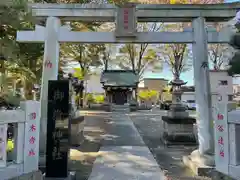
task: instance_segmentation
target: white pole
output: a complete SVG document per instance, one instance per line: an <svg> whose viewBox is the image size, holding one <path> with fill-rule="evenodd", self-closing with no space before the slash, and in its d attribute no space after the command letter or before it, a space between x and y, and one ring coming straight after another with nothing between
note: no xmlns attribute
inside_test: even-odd
<svg viewBox="0 0 240 180"><path fill-rule="evenodd" d="M197 111L198 115L197 116L198 136L199 144L199 149L191 154L197 156L200 164L210 166L214 165L214 140L213 129L212 122L213 124L212 111L211 101L210 84L209 76L208 57L207 34L205 26L205 20L202 16L193 20L194 41L193 46L193 58L195 88Z"/></svg>
<svg viewBox="0 0 240 180"><path fill-rule="evenodd" d="M53 17L48 17L47 19L45 31L45 44L44 51L43 70L42 74L41 93L40 101L41 103L41 124L40 145L40 152L45 154L46 144L47 117L47 113L48 85L48 81L51 80L57 80L58 72L59 51L59 47L58 36L61 24L59 18Z"/></svg>

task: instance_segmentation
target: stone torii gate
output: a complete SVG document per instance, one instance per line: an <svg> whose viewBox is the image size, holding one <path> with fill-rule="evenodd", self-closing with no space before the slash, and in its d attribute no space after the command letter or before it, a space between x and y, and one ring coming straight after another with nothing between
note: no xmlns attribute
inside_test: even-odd
<svg viewBox="0 0 240 180"><path fill-rule="evenodd" d="M207 43L227 43L229 40L229 34L227 31L217 32L215 29L210 31L206 30L205 22L220 22L227 21L235 16L237 11L240 7L240 3L230 3L232 4L202 5L142 5L122 7L120 8L113 5L105 4L98 5L94 4L31 4L30 7L35 17L40 20L46 20L46 27L36 26L35 31L19 31L17 34L17 41L22 42L36 43L39 42L45 43L42 84L41 99L41 128L42 132L41 141L42 152L45 147L47 116L47 106L48 80L56 80L58 73L59 47L59 43L67 42L74 43L150 43L154 44L169 43L187 43L192 44L195 85L197 109L199 113L198 117L199 143L199 152L201 163L208 165L213 165L212 156L214 153L213 129L211 125L212 120L210 87L208 67L208 52ZM192 29L181 32L136 32L136 22L192 22ZM116 32L74 32L66 26L61 26L61 21L73 21L80 20L86 22L91 22L95 21L104 22L112 22L116 21Z"/></svg>

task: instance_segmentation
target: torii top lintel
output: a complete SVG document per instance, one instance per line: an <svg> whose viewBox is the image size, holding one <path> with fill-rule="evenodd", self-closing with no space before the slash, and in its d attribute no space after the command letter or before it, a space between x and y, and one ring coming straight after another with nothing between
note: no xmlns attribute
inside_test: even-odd
<svg viewBox="0 0 240 180"><path fill-rule="evenodd" d="M238 9L240 9L240 2L235 3L231 3L215 4L210 5L208 4L186 4L172 5L154 4L148 5L144 4L140 4L136 6L136 11L137 21L140 22L186 22L190 21L194 18L201 16L205 18L209 22L218 22L227 21L235 16ZM44 19L47 17L52 16L59 17L64 20L79 20L89 22L95 21L104 22L114 22L116 13L116 6L108 4L29 4L29 6L32 10L34 16L35 16L39 19Z"/></svg>

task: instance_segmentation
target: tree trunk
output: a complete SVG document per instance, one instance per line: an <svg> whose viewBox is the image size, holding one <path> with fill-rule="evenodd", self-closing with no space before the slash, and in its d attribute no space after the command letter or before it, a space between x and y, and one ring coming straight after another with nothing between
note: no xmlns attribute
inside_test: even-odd
<svg viewBox="0 0 240 180"><path fill-rule="evenodd" d="M108 60L105 60L105 64L103 65L105 65L104 70L108 70Z"/></svg>
<svg viewBox="0 0 240 180"><path fill-rule="evenodd" d="M4 60L0 60L0 93L3 93L5 89L5 69Z"/></svg>
<svg viewBox="0 0 240 180"><path fill-rule="evenodd" d="M16 80L13 80L12 87L13 85L13 96L16 96L17 84Z"/></svg>
<svg viewBox="0 0 240 180"><path fill-rule="evenodd" d="M82 109L83 107L83 90L81 90L79 96L79 105Z"/></svg>
<svg viewBox="0 0 240 180"><path fill-rule="evenodd" d="M33 91L32 93L33 87L33 83L31 82L26 82L25 85L24 90L25 88L25 96L26 100L32 100L33 98Z"/></svg>

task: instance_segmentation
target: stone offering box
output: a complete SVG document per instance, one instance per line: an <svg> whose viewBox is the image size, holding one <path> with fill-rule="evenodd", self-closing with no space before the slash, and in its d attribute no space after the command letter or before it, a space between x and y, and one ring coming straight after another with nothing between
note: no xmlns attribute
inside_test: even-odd
<svg viewBox="0 0 240 180"><path fill-rule="evenodd" d="M229 110L228 104L219 104L217 108L217 110L215 114L215 127L215 156L216 170L235 179L240 179L240 109L234 110Z"/></svg>
<svg viewBox="0 0 240 180"><path fill-rule="evenodd" d="M80 146L84 140L84 124L85 126L84 116L81 116L80 115L73 117L71 120L71 145L76 146Z"/></svg>
<svg viewBox="0 0 240 180"><path fill-rule="evenodd" d="M75 96L74 87L71 82L70 88L71 112L70 111L71 117L71 136L70 141L72 146L80 146L84 140L84 124L85 126L84 116L82 116L80 115L80 111L78 110L76 105L75 102Z"/></svg>

